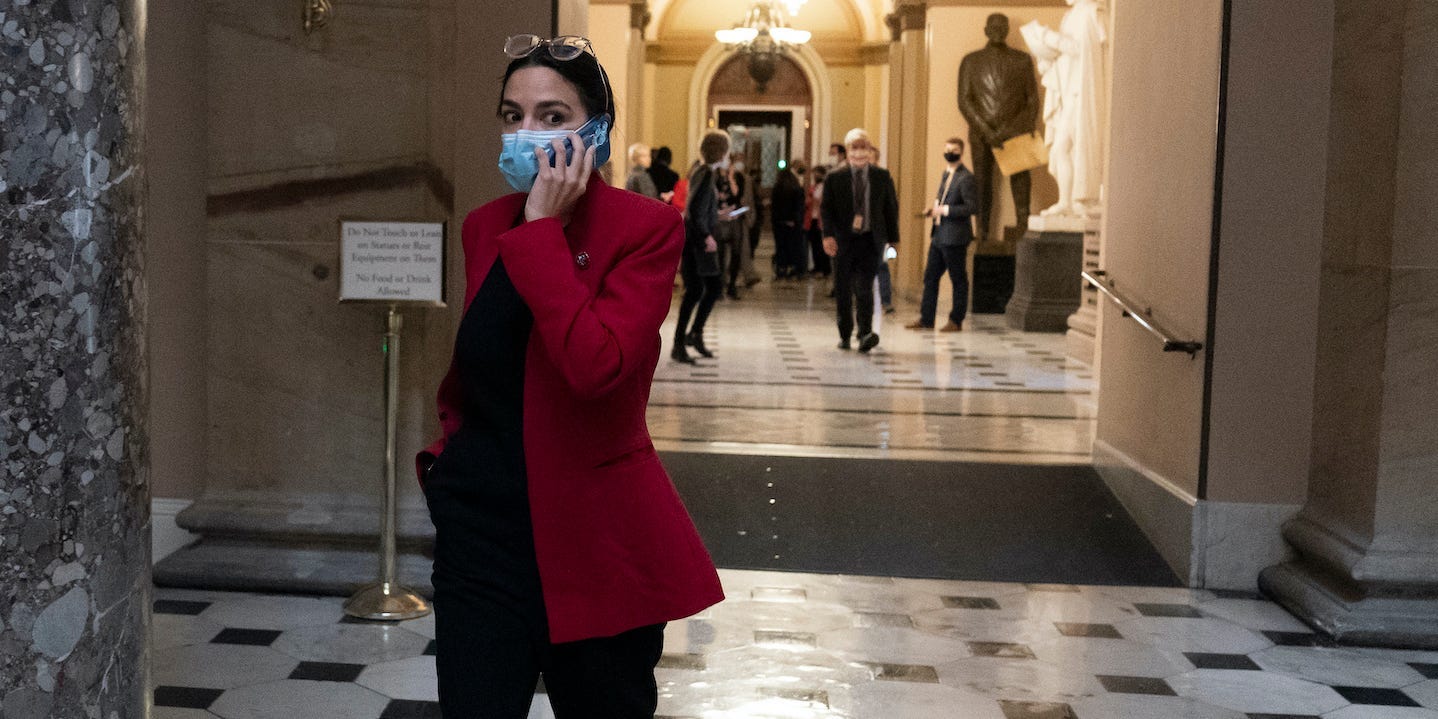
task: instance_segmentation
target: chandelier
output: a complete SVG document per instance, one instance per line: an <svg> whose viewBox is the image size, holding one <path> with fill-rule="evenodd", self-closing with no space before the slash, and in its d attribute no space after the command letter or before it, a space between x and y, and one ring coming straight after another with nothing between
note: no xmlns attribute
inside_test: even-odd
<svg viewBox="0 0 1438 719"><path fill-rule="evenodd" d="M789 46L807 43L811 36L810 32L788 27L778 0L758 0L749 9L742 22L729 29L722 29L715 32L716 40L738 51L747 53L747 70L761 93L765 91L777 68L778 55ZM793 13L805 0L787 0Z"/></svg>

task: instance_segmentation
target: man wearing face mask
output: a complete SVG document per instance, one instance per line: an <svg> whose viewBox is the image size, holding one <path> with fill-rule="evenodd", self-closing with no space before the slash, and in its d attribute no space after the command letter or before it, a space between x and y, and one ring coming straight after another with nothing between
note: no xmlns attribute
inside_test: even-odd
<svg viewBox="0 0 1438 719"><path fill-rule="evenodd" d="M906 326L911 330L934 329L941 277L947 272L953 286L953 305L947 322L939 332L961 332L967 309L968 284L966 272L967 249L973 238L971 218L978 208L978 193L974 177L961 161L964 148L963 139L952 137L946 141L943 154L947 167L940 179L939 191L933 206L925 210L925 216L932 219L930 248L926 262L923 293L919 320Z"/></svg>
<svg viewBox="0 0 1438 719"><path fill-rule="evenodd" d="M885 248L899 243L899 223L897 197L893 181L888 171L870 164L871 144L866 130L855 128L845 135L848 165L827 176L821 202L821 219L824 235L824 251L836 261L835 281L838 328L841 340L838 346L842 351L850 349L850 337L857 323L860 352L867 353L879 344L879 336L872 331L873 290L878 264Z"/></svg>

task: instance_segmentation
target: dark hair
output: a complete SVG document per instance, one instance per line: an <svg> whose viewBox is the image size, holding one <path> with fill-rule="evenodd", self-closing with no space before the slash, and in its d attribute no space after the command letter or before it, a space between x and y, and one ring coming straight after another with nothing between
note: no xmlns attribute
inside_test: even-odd
<svg viewBox="0 0 1438 719"><path fill-rule="evenodd" d="M826 177L828 170L826 166L822 165L816 165L812 170L811 177L814 182L822 181Z"/></svg>
<svg viewBox="0 0 1438 719"><path fill-rule="evenodd" d="M667 166L672 163L673 157L671 149L667 146L660 146L652 151L651 156L651 162L661 164Z"/></svg>
<svg viewBox="0 0 1438 719"><path fill-rule="evenodd" d="M718 162L726 156L730 147L730 137L727 132L717 129L709 129L701 139L699 151L704 163L711 164Z"/></svg>
<svg viewBox="0 0 1438 719"><path fill-rule="evenodd" d="M961 154L964 151L966 144L964 140L956 136L947 139L945 143L957 145Z"/></svg>
<svg viewBox="0 0 1438 719"><path fill-rule="evenodd" d="M830 145L830 150L836 150L838 155L841 157L847 157L847 150L843 143L834 143Z"/></svg>
<svg viewBox="0 0 1438 719"><path fill-rule="evenodd" d="M586 51L571 60L563 61L553 58L545 48L538 48L527 56L512 60L506 68L501 85L501 98L510 78L517 70L527 67L544 67L554 70L574 86L587 113L591 117L606 113L617 120L612 92L609 87L607 74L591 52Z"/></svg>

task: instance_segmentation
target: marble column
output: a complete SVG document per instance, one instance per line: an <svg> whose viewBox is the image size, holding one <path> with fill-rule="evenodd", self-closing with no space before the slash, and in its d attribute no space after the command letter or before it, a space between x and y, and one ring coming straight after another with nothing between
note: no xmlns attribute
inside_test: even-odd
<svg viewBox="0 0 1438 719"><path fill-rule="evenodd" d="M150 576L148 488L145 464L146 353L139 197L142 187L139 163L144 6L134 0L36 0L8 4L1 17L6 70L0 92L0 120L5 128L0 169L0 371L0 633L0 714L9 719L47 719L51 717L142 717L147 715Z"/></svg>
<svg viewBox="0 0 1438 719"><path fill-rule="evenodd" d="M926 221L918 212L932 201L928 198L925 156L932 149L928 147L926 113L912 111L917 107L928 107L929 58L927 32L927 4L921 1L899 0L886 20L891 36L889 59L890 89L888 137L883 139L890 149L885 164L893 174L897 186L901 238L927 238ZM893 278L895 292L916 302L922 291L922 272L927 248L916 242L917 246L900 247ZM881 128L868 128L871 134L879 132Z"/></svg>
<svg viewBox="0 0 1438 719"><path fill-rule="evenodd" d="M1438 351L1438 223L1433 222L1432 199L1438 195L1438 130L1431 121L1438 109L1438 6L1422 0L1338 0L1335 4L1335 34L1328 162L1327 208L1321 267L1312 462L1307 503L1283 533L1299 557L1262 573L1262 588L1295 612L1341 641L1438 648L1438 397L1438 379L1433 370Z"/></svg>

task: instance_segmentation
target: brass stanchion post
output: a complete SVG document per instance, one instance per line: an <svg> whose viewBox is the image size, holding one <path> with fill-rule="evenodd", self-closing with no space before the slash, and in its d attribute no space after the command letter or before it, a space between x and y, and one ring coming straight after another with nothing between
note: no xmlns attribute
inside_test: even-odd
<svg viewBox="0 0 1438 719"><path fill-rule="evenodd" d="M422 617L431 612L428 603L414 591L397 583L396 572L396 443L398 411L399 367L399 341L403 318L392 304L388 310L383 349L385 354L384 391L385 413L385 459L380 541L380 577L378 582L366 585L349 598L344 608L347 615L370 620L401 620Z"/></svg>

